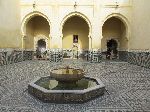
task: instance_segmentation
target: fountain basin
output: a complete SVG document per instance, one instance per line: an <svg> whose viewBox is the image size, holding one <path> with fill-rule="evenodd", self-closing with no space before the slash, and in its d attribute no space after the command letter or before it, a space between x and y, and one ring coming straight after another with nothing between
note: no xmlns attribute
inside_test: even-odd
<svg viewBox="0 0 150 112"><path fill-rule="evenodd" d="M59 82L52 77L50 76L46 76L48 77L38 77L28 85L28 90L29 94L30 94L44 102L57 103L81 103L85 102L89 100L97 97L104 94L105 90L105 87L101 80L97 78L88 77L84 77L76 82L76 87L71 87L75 85L69 85L69 87L66 85L66 86L59 84ZM68 83L64 83L66 84Z"/></svg>
<svg viewBox="0 0 150 112"><path fill-rule="evenodd" d="M58 81L61 82L69 82L67 83L72 82L70 83L78 81L79 80L84 77L85 74L83 70L81 69L77 69L66 67L68 68L65 68L53 69L50 74L51 74L51 78L52 77Z"/></svg>

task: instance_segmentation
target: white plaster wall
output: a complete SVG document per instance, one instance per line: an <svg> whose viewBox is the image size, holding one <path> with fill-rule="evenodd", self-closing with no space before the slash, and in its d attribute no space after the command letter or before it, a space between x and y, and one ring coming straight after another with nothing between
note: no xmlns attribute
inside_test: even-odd
<svg viewBox="0 0 150 112"><path fill-rule="evenodd" d="M128 22L128 24L131 30L129 31L131 35L128 35L129 43L129 49L139 49L143 50L150 49L150 38L149 40L150 35L149 30L150 24L148 21L150 20L150 16L149 9L150 11L149 3L150 5L150 0L117 0L118 2L118 8L114 8L116 7L116 0L82 0L65 0L59 1L61 0L21 0L21 4L20 5L20 0L0 0L0 48L21 48L21 38L20 32L21 22L25 17L27 15L30 13L34 13L34 11L38 11L42 13L47 16L50 21L51 25L50 35L48 36L52 37L52 42L50 43L54 44L50 47L53 47L58 44L61 49L62 44L60 26L62 21L65 16L72 12L78 12L82 13L88 18L91 23L92 27L92 34L90 35L92 39L92 48L101 48L102 30L102 26L105 20L108 16L108 15L115 14L119 14L124 16ZM33 6L34 1L36 1L36 5L34 9ZM77 7L75 8L74 9L75 2L77 3ZM9 3L9 8L8 6ZM20 11L21 8L21 13Z"/></svg>
<svg viewBox="0 0 150 112"><path fill-rule="evenodd" d="M33 6L34 1L32 0L22 0L21 5L21 19L23 20L27 14L36 12L37 11L41 12L45 15L47 16L51 23L50 35L51 39L51 47L54 48L57 46L57 48L62 48L62 27L61 29L62 22L65 17L71 13L75 12L78 13L78 12L84 15L84 17L88 19L90 23L91 27L91 33L89 36L91 37L92 43L92 48L97 48L101 49L102 30L102 26L106 18L113 13L117 14L116 13L121 15L125 17L129 24L130 24L131 20L131 14L132 4L131 0L124 0L118 1L118 8L116 8L116 4L115 0L111 1L111 2L107 0L107 2L104 0L61 0L63 1L57 0L36 0L35 7L34 9ZM75 3L75 1L77 6L75 7L74 8Z"/></svg>
<svg viewBox="0 0 150 112"><path fill-rule="evenodd" d="M131 27L130 25L131 21L132 7L132 0L118 0L118 8L116 8L116 0L105 0L107 1L103 0L98 2L95 0L95 18L93 22L94 23L93 34L94 39L92 40L93 46L93 48L101 48L101 39L103 38L102 35L102 27L104 23L106 20L106 18L113 16L118 16L126 20L126 21L129 25L129 27ZM129 39L130 37L130 33L128 37Z"/></svg>
<svg viewBox="0 0 150 112"><path fill-rule="evenodd" d="M129 42L130 48L130 50L149 50L150 52L150 0L133 0L133 6L132 23L132 37L130 39L130 44Z"/></svg>
<svg viewBox="0 0 150 112"><path fill-rule="evenodd" d="M21 38L20 27L21 23L20 14L20 0L0 0L0 48L21 48Z"/></svg>

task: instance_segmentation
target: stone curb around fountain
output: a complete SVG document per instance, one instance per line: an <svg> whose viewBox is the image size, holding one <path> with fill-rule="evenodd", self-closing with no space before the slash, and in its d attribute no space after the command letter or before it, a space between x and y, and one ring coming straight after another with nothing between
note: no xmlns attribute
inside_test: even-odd
<svg viewBox="0 0 150 112"><path fill-rule="evenodd" d="M100 79L92 77L85 77L85 78L93 80L95 80L97 84L97 86L88 88L83 90L48 90L35 84L36 82L42 78L43 77L37 77L36 79L31 82L28 86L28 93L32 95L40 100L44 102L51 103L83 103L95 98L97 98L99 96L103 95L105 91L105 86Z"/></svg>

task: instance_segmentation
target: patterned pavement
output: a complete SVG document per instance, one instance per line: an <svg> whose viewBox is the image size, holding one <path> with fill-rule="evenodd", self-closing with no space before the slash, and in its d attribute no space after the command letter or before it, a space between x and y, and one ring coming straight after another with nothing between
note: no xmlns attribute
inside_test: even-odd
<svg viewBox="0 0 150 112"><path fill-rule="evenodd" d="M143 68L138 66L129 64L125 62L108 62L110 61L99 63L91 63L80 60L66 60L61 63L54 63L47 61L39 61L33 60L35 61L27 61L13 64L5 66L0 66L0 112L150 112L150 69ZM85 69L87 76L97 77L101 79L106 86L107 92L102 96L92 100L83 104L62 104L44 103L36 99L28 94L27 89L28 83L38 76L47 76L50 74L50 70L59 67L69 65L75 67Z"/></svg>

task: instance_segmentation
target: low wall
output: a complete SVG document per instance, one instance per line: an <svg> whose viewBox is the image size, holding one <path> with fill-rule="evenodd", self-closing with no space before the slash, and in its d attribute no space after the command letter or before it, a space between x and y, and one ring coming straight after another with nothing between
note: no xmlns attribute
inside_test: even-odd
<svg viewBox="0 0 150 112"><path fill-rule="evenodd" d="M3 50L5 49L0 49L0 66L20 62L27 60L32 60L34 57L34 53L36 53L32 50L19 50L9 49ZM150 68L150 52L134 51L119 51L118 54L119 60L120 60L136 65L148 68ZM105 53L103 53L99 50L98 49L95 49L91 50L86 50L78 53L80 59L81 58L92 63L97 63L101 62L101 60L105 57ZM72 54L73 53L69 50L55 49L50 49L47 57L48 57L50 62L61 62L63 60L64 56L67 57L71 56Z"/></svg>
<svg viewBox="0 0 150 112"><path fill-rule="evenodd" d="M135 52L131 51L133 52L128 52L128 60L127 58L128 63L134 64L140 66L148 68L150 68L150 52L137 52L133 51Z"/></svg>
<svg viewBox="0 0 150 112"><path fill-rule="evenodd" d="M30 50L31 51L27 50L24 50L23 53L23 58L24 62L26 60L32 60L34 57L34 51Z"/></svg>
<svg viewBox="0 0 150 112"><path fill-rule="evenodd" d="M4 51L0 51L0 64L1 66L4 65L15 63L23 61L23 55L22 51L11 50L7 51L8 50L2 50Z"/></svg>
<svg viewBox="0 0 150 112"><path fill-rule="evenodd" d="M147 68L150 68L150 52L140 51L119 51L119 58L120 60L128 62L128 63L136 65Z"/></svg>
<svg viewBox="0 0 150 112"><path fill-rule="evenodd" d="M24 61L27 60L32 60L33 58L33 51L27 51L21 50L7 49L1 49L0 52L0 66L11 64Z"/></svg>
<svg viewBox="0 0 150 112"><path fill-rule="evenodd" d="M119 60L125 61L125 63L128 59L128 51L120 51L118 52Z"/></svg>
<svg viewBox="0 0 150 112"><path fill-rule="evenodd" d="M76 54L74 54L73 53L71 49L64 49L63 52L63 58L75 58L73 57L85 60L91 62L96 63L101 62L102 56L101 51L97 49L87 50L78 51ZM77 54L79 56L76 56ZM72 55L76 55L74 56Z"/></svg>

